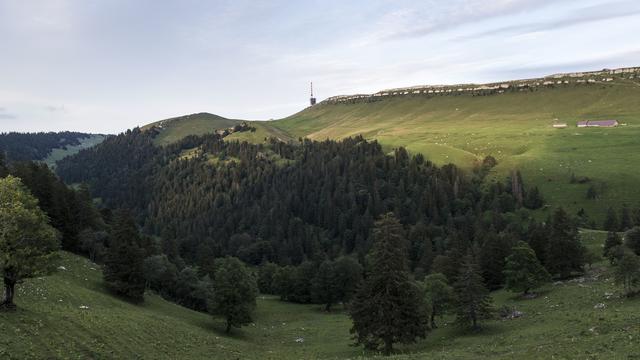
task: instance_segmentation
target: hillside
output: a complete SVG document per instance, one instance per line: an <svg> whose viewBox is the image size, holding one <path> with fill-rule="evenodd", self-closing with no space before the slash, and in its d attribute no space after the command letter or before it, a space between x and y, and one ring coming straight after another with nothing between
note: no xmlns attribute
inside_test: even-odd
<svg viewBox="0 0 640 360"><path fill-rule="evenodd" d="M520 169L526 182L539 186L550 204L567 206L576 211L582 207L599 220L608 206L618 207L623 203L634 204L640 201L640 191L635 185L640 179L640 173L635 165L640 161L640 82L635 78L615 77L612 81L539 87L535 89L480 95L454 93L445 95L411 95L344 99L340 98L331 99L286 118L269 124L296 137L302 136L314 139L341 138L361 134L370 139L376 139L388 147L405 146L411 152L419 152L439 164L451 162L469 169L480 159L487 155L497 157L499 164L494 171L495 178L503 178L513 169ZM616 128L575 128L577 120L613 118L627 125ZM586 200L585 194L591 184L600 192L597 200ZM581 177L588 177L591 181L581 184L570 184L571 173ZM567 129L556 129L551 126L557 121L568 123Z"/></svg>
<svg viewBox="0 0 640 360"><path fill-rule="evenodd" d="M271 296L261 296L258 301L257 319L255 323L226 336L222 322L206 314L195 312L165 301L155 295L147 294L144 305L135 305L119 300L104 291L100 267L78 256L62 253L59 271L55 275L29 280L19 286L16 300L19 308L15 313L0 313L0 357L9 359L62 358L231 359L315 359L362 358L362 349L349 346L350 319L339 309L329 314L322 312L319 305L301 305L282 302ZM440 321L441 326L424 340L410 347L400 347L396 359L421 359L427 356L442 359L576 358L611 358L625 354L630 357L639 356L636 339L640 336L640 300L619 298L620 289L613 286L607 262L600 261L585 277L549 285L536 300L521 300L501 290L493 293L496 308L507 305L525 313L519 319L486 321L484 331L477 333L465 333L450 324L452 317ZM582 234L586 245L599 250L605 234L598 232L588 232ZM598 303L606 304L604 309L593 308Z"/></svg>
<svg viewBox="0 0 640 360"><path fill-rule="evenodd" d="M83 149L91 147L101 142L106 137L103 135L64 131L66 132L53 132L23 133L13 132L0 134L0 153L4 154L8 161L43 161L50 166L54 166L57 161L67 156L73 155Z"/></svg>
<svg viewBox="0 0 640 360"><path fill-rule="evenodd" d="M64 158L75 154L84 149L86 149L96 145L100 143L105 139L105 135L96 134L92 134L85 138L79 139L79 144L75 145L68 145L63 148L53 148L46 158L43 161L51 167L56 167L56 162Z"/></svg>
<svg viewBox="0 0 640 360"><path fill-rule="evenodd" d="M146 125L141 130L147 130L154 128L159 132L154 141L156 145L166 145L177 141L189 135L201 135L215 132L215 130L229 128L242 123L247 122L257 130L253 132L244 132L232 134L227 138L230 140L247 141L253 143L259 143L263 142L265 138L274 137L284 141L293 140L288 134L264 122L258 121L250 121L229 119L216 115L208 113L198 113L189 115L162 120Z"/></svg>
<svg viewBox="0 0 640 360"><path fill-rule="evenodd" d="M538 185L551 206L562 205L575 212L583 207L591 218L600 223L608 206L618 208L624 203L635 206L640 200L640 188L634 185L640 181L640 173L635 166L640 160L640 68L631 68L583 73L557 74L543 78L479 85L426 86L381 91L376 94L333 97L286 118L273 121L251 121L257 132L232 134L227 139L260 143L269 135L286 141L306 137L313 139L339 139L360 134L369 139L375 139L388 149L404 145L412 153L421 153L437 164L453 163L468 170L487 155L495 156L499 163L492 173L494 179L502 179L515 169L520 169L528 185ZM155 143L167 144L190 134L201 134L236 124L238 120L231 120L208 114L197 114L153 123L163 127ZM575 123L581 119L615 119L626 125L616 128L577 128ZM586 193L590 186L597 191L597 199L587 200ZM553 123L568 123L566 129L553 129ZM583 179L578 183L570 183L572 176Z"/></svg>
<svg viewBox="0 0 640 360"><path fill-rule="evenodd" d="M157 145L163 145L177 141L189 135L198 135L206 133L211 133L218 129L228 128L241 123L243 120L238 120L228 119L217 115L206 113L197 113L158 121L142 127L142 130L147 130L154 127L160 132L155 140Z"/></svg>

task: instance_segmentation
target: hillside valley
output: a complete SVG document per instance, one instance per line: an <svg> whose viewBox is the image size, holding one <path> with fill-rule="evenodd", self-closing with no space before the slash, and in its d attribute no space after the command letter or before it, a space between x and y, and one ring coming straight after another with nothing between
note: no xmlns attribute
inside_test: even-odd
<svg viewBox="0 0 640 360"><path fill-rule="evenodd" d="M412 153L419 153L439 165L451 163L469 171L488 155L495 157L499 162L492 172L492 179L502 180L514 170L520 170L528 183L539 186L550 206L563 205L575 213L582 208L600 225L607 208L640 203L640 191L634 184L640 180L635 164L640 163L640 79L634 67L629 70L556 75L545 78L484 85L465 85L469 92L457 92L463 85L437 87L439 93L429 93L426 86L418 95L414 93L418 87L381 92L371 95L333 97L286 118L272 121L249 121L256 131L229 135L226 139L261 143L269 136L288 141L304 137L315 140L338 139L359 135L379 141L387 150L402 146ZM168 120L157 139L157 144L166 144L190 134L202 134L242 122L205 114L194 115ZM622 126L614 128L576 128L578 120L617 119ZM587 192L591 186L598 193L594 199L587 199ZM553 128L558 123L568 124L564 129Z"/></svg>
<svg viewBox="0 0 640 360"><path fill-rule="evenodd" d="M28 280L19 290L17 313L0 313L0 356L7 359L74 358L105 358L138 357L160 359L183 357L195 359L307 359L360 359L372 355L350 346L349 334L350 320L340 307L328 315L317 305L305 305L282 302L272 296L259 296L255 322L231 336L225 335L221 319L180 307L148 292L144 306L135 305L114 297L104 288L99 265L73 254L63 253L55 275ZM639 355L635 340L640 334L638 324L639 302L620 299L618 290L611 282L610 269L606 261L599 260L583 278L553 284L542 290L539 298L531 300L519 299L510 293L499 291L493 293L496 308L505 306L517 309L524 314L518 318L489 321L481 334L468 333L453 326L451 316L445 317L442 327L430 333L427 339L411 346L400 348L392 359L422 359L426 355L440 359L510 359L516 357L523 359L556 358L617 358L621 353L631 357ZM583 241L590 248L600 250L605 233L582 232ZM599 303L605 304L605 308L597 309Z"/></svg>

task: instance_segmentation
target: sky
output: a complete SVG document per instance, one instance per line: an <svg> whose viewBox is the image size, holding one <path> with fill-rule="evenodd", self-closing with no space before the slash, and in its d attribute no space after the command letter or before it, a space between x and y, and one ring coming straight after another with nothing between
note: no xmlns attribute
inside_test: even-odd
<svg viewBox="0 0 640 360"><path fill-rule="evenodd" d="M0 0L0 131L80 131L96 133L116 133L165 118L206 111L229 118L257 120L280 119L307 107L311 80L318 100L341 94L370 93L389 88L430 84L478 83L543 76L555 73L640 65L640 0L352 0L348 1L174 0Z"/></svg>

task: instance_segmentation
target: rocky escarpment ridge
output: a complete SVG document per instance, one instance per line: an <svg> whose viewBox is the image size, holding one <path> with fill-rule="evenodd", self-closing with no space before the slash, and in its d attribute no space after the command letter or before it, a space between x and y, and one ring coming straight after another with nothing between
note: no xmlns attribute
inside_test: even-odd
<svg viewBox="0 0 640 360"><path fill-rule="evenodd" d="M539 88L546 88L566 86L576 86L604 84L617 81L640 81L640 67L627 67L629 68L607 69L597 71L585 72L563 73L551 75L541 78L528 79L482 84L431 85L427 85L390 89L371 94L340 95L328 98L321 103L349 103L375 101L390 97L403 96L441 96L465 94L475 96L481 96L521 91L534 91Z"/></svg>

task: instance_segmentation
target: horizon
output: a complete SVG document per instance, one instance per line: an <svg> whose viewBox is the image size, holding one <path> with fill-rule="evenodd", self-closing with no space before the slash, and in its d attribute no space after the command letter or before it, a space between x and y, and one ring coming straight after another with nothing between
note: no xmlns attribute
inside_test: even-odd
<svg viewBox="0 0 640 360"><path fill-rule="evenodd" d="M307 107L311 80L314 84L314 95L321 101L331 96L374 92L386 89L424 85L497 82L540 77L560 73L640 66L640 47L632 39L640 29L640 4L632 1L576 0L560 1L504 0L487 3L475 0L461 0L445 3L433 1L418 5L408 2L314 2L309 4L233 2L226 1L213 5L196 2L97 2L89 4L71 0L22 3L0 0L0 44L13 52L0 60L0 132L75 131L110 134L165 119L204 111L231 119L258 120L280 119Z"/></svg>

